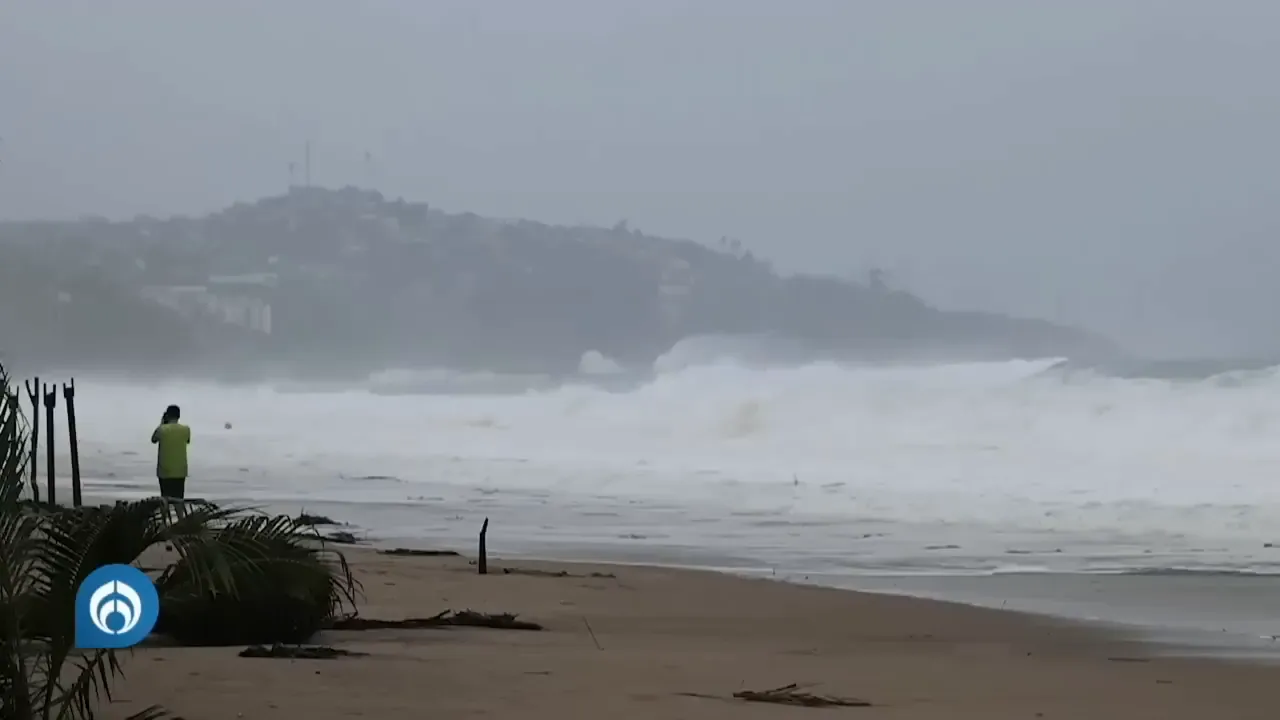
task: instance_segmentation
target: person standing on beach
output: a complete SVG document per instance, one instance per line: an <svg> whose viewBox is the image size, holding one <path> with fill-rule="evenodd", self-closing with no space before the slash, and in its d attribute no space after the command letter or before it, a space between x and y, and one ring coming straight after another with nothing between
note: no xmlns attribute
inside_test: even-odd
<svg viewBox="0 0 1280 720"><path fill-rule="evenodd" d="M177 504L176 514L180 518L185 517L185 483L188 472L188 448L191 434L188 426L180 422L181 412L177 405L170 405L163 414L160 425L153 431L151 442L157 445L157 476L161 497L164 502L164 510L166 521L170 521L169 506L172 502Z"/></svg>

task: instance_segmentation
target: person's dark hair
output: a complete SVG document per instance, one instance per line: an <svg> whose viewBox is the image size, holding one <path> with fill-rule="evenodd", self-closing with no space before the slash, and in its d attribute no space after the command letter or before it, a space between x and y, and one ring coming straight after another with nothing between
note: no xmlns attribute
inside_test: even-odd
<svg viewBox="0 0 1280 720"><path fill-rule="evenodd" d="M181 413L179 406L175 405L169 405L166 409L164 415L167 418L175 420L180 419Z"/></svg>

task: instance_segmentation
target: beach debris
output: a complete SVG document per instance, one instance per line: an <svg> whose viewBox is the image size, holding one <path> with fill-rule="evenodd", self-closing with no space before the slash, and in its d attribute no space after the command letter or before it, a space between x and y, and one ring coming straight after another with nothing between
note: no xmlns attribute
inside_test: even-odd
<svg viewBox="0 0 1280 720"><path fill-rule="evenodd" d="M359 631L385 629L412 629L445 627L449 624L447 618L453 611L446 610L432 617L408 618L401 620L387 620L354 616L334 620L328 627L332 630L344 630Z"/></svg>
<svg viewBox="0 0 1280 720"><path fill-rule="evenodd" d="M326 516L309 514L304 510L298 517L294 519L294 524L305 526L334 526L342 524Z"/></svg>
<svg viewBox="0 0 1280 720"><path fill-rule="evenodd" d="M328 629L358 631L382 629L417 629L447 627L481 627L499 629L539 631L545 629L540 624L518 619L517 614L505 613L490 614L467 610L459 611L446 610L434 616L396 620L388 620L369 618L362 618L357 616L339 619L332 622Z"/></svg>
<svg viewBox="0 0 1280 720"><path fill-rule="evenodd" d="M502 568L503 574L525 575L539 577L566 578L572 578L585 579L589 578L600 579L616 579L616 575L612 573L598 572L592 572L585 574L575 574L565 570L555 571L537 569L521 568Z"/></svg>
<svg viewBox="0 0 1280 720"><path fill-rule="evenodd" d="M793 683L788 685L768 690L760 691L745 690L733 693L734 698L749 702L757 702L800 706L807 707L871 707L872 703L864 700L831 696L816 695L799 691L799 685Z"/></svg>
<svg viewBox="0 0 1280 720"><path fill-rule="evenodd" d="M490 520L486 517L483 522L479 535L477 564L478 574L484 575L488 573L486 538Z"/></svg>
<svg viewBox="0 0 1280 720"><path fill-rule="evenodd" d="M595 646L598 651L603 651L604 649L598 640L593 629L585 616L582 616L582 620Z"/></svg>
<svg viewBox="0 0 1280 720"><path fill-rule="evenodd" d="M460 556L460 553L450 550L437 550L421 549L399 548L377 550L379 554L395 556L412 556L429 557Z"/></svg>
<svg viewBox="0 0 1280 720"><path fill-rule="evenodd" d="M239 653L239 657L254 658L304 659L319 659L324 660L342 657L352 657L367 656L368 653L349 651L328 646L310 645L286 645L277 643L270 646L258 645L249 646Z"/></svg>
<svg viewBox="0 0 1280 720"><path fill-rule="evenodd" d="M517 614L505 613L491 614L465 610L449 616L449 624L459 626L482 627L501 629L524 630L544 630L542 625L527 621L519 620Z"/></svg>

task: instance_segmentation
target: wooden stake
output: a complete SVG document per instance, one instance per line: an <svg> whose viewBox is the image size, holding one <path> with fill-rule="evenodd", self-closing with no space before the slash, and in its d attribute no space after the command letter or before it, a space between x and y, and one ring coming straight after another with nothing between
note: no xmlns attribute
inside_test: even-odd
<svg viewBox="0 0 1280 720"><path fill-rule="evenodd" d="M489 523L489 519L485 517L479 536L479 543L477 563L478 574L488 574L486 539Z"/></svg>
<svg viewBox="0 0 1280 720"><path fill-rule="evenodd" d="M47 475L47 492L48 502L51 506L56 504L55 469L55 451L53 439L55 426L54 419L54 412L57 396L56 387L43 386L47 436L46 441Z"/></svg>
<svg viewBox="0 0 1280 720"><path fill-rule="evenodd" d="M82 489L78 450L78 441L75 411L75 392L74 377L69 384L63 384L63 396L66 402L70 451L70 458L72 482L73 507L82 507Z"/></svg>

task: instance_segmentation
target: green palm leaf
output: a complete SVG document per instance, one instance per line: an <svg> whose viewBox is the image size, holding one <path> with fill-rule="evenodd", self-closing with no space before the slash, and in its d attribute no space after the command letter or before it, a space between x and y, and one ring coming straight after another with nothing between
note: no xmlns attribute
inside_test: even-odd
<svg viewBox="0 0 1280 720"><path fill-rule="evenodd" d="M305 641L330 619L354 608L360 590L343 555L328 548L312 528L300 526L288 517L241 513L225 521L207 524L205 533L169 539L181 557L156 582L161 595L161 617L159 629L185 644L215 645Z"/></svg>

